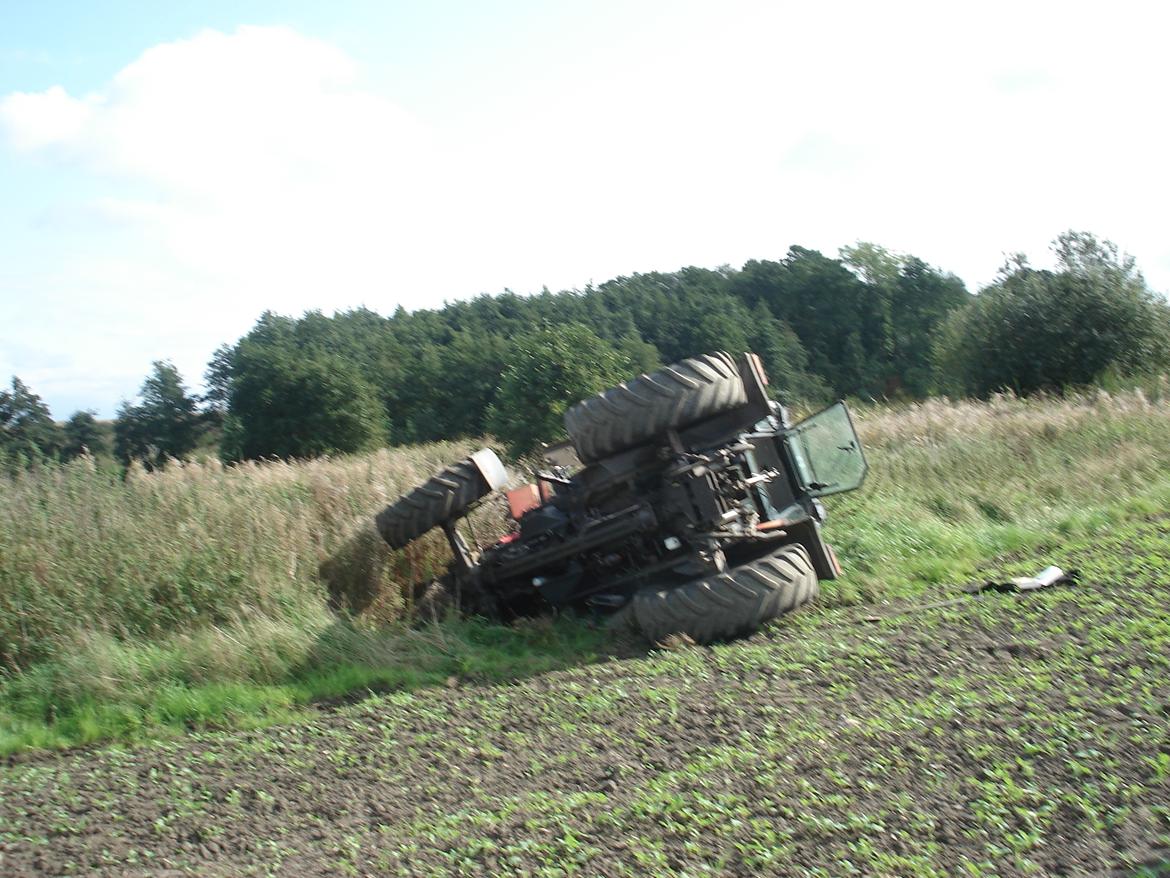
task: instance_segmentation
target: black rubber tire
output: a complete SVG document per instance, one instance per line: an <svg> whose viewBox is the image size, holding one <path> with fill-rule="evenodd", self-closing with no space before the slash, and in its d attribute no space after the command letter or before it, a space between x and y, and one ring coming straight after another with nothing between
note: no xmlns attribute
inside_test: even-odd
<svg viewBox="0 0 1170 878"><path fill-rule="evenodd" d="M394 549L402 548L434 527L465 512L477 501L492 490L473 461L468 458L443 470L421 485L388 506L375 517L376 526L383 539Z"/></svg>
<svg viewBox="0 0 1170 878"><path fill-rule="evenodd" d="M766 622L809 602L819 593L819 583L806 549L801 544L789 544L770 555L712 576L700 578L672 587L646 587L637 592L632 601L634 621L649 641L660 643L671 635L687 636L696 643L704 644L753 631Z"/></svg>
<svg viewBox="0 0 1170 878"><path fill-rule="evenodd" d="M747 400L744 385L734 359L726 352L716 352L686 359L649 374L644 374L574 405L564 415L565 428L583 463L591 463L665 433L670 428L678 429L744 404Z"/></svg>

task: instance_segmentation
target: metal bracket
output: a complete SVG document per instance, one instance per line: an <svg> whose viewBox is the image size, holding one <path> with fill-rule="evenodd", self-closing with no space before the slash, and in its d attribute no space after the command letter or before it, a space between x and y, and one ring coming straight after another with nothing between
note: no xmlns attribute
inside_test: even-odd
<svg viewBox="0 0 1170 878"><path fill-rule="evenodd" d="M456 564L461 575L469 575L477 561L476 554L471 549L458 531L454 520L447 520L440 525L448 541L455 559Z"/></svg>

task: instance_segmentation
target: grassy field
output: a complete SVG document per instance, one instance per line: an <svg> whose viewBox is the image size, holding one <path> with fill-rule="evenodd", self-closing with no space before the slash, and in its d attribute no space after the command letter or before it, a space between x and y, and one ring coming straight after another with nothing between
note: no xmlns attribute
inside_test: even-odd
<svg viewBox="0 0 1170 878"><path fill-rule="evenodd" d="M132 472L127 480L83 461L7 479L0 491L0 751L172 734L198 727L251 727L316 710L312 705L368 690L409 690L457 679L493 683L587 663L613 649L607 633L567 619L508 628L463 621L414 631L401 623L410 606L411 585L440 571L446 547L435 535L406 553L388 553L371 529L371 517L381 506L472 446L459 443L386 451L373 456L297 464L265 463L227 469L213 464L178 465L160 473ZM1146 390L1070 398L863 407L856 413L873 472L864 490L831 503L828 534L849 571L845 579L826 587L821 611L911 597L942 583L967 581L987 560L1020 551L1042 559L1052 546L1114 528L1163 508L1170 497L1170 409L1164 384ZM502 526L495 509L480 515L480 537Z"/></svg>
<svg viewBox="0 0 1170 878"><path fill-rule="evenodd" d="M385 695L308 719L259 731L204 734L146 747L34 755L0 771L0 871L13 876L48 874L523 876L869 875L921 876L1165 875L1170 848L1170 519L1163 513L1116 523L1109 534L1053 539L1039 558L1024 552L981 571L995 577L1032 571L1047 560L1082 570L1079 584L1029 594L968 596L940 586L877 606L821 608L735 644L654 652L540 675L508 685L478 685L474 681Z"/></svg>

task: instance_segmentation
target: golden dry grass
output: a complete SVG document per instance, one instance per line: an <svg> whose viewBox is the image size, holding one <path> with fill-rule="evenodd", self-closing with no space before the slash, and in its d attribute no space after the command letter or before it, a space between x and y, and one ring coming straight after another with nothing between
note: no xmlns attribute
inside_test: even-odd
<svg viewBox="0 0 1170 878"><path fill-rule="evenodd" d="M151 639L178 633L187 638L203 626L255 625L263 617L281 618L306 606L339 607L372 624L401 618L413 583L437 574L447 559L445 542L434 533L406 552L388 552L370 526L373 513L479 443L455 442L385 450L362 456L294 462L254 462L227 467L215 461L176 463L157 473L134 468L125 477L85 460L15 475L0 483L0 664L11 670L76 647L79 638ZM936 399L910 405L857 405L854 415L874 468L869 485L845 503L829 533L839 539L867 525L851 513L889 502L892 509L912 498L926 511L945 520L997 516L1022 523L1027 517L1022 494L1032 492L1035 504L1059 506L1075 497L1135 490L1163 462L1170 416L1168 385L1164 379L1149 392L1093 393L1061 399L1022 399L1003 394L985 402ZM490 507L478 516L480 540L493 536L503 524L497 508Z"/></svg>
<svg viewBox="0 0 1170 878"><path fill-rule="evenodd" d="M382 451L364 456L299 462L259 462L226 467L214 460L172 465L156 473L133 468L124 477L87 459L19 474L0 482L0 657L9 670L57 653L80 637L151 638L204 625L222 625L311 603L339 603L361 611L375 606L386 619L400 614L410 578L431 575L444 560L434 551L442 542L431 539L407 554L388 552L371 528L372 514L447 462L466 454L473 444L464 441Z"/></svg>
<svg viewBox="0 0 1170 878"><path fill-rule="evenodd" d="M388 552L371 525L380 508L479 444L467 441L385 450L370 455L289 463L265 462L226 467L216 462L175 464L160 472L131 471L125 477L85 460L6 477L0 483L0 701L14 712L0 711L0 736L15 742L94 740L149 722L202 722L231 709L243 715L284 698L305 699L382 679L388 667L401 679L431 654L474 664L477 649L452 628L413 634L399 624L409 609L411 585L439 573L449 557L442 536L432 533L405 552ZM1106 528L1117 517L1150 510L1170 495L1170 396L1164 381L1144 390L1043 399L995 398L985 402L935 400L906 405L859 405L854 412L872 467L863 490L831 501L827 535L842 557L848 575L824 590L825 603L876 600L971 576L981 563L1004 552L1041 552L1054 535ZM478 537L488 542L505 524L498 504L478 513ZM49 734L42 724L73 709L69 731ZM291 680L301 687L296 697L286 694ZM114 720L99 707L117 705ZM549 640L539 650L564 649Z"/></svg>

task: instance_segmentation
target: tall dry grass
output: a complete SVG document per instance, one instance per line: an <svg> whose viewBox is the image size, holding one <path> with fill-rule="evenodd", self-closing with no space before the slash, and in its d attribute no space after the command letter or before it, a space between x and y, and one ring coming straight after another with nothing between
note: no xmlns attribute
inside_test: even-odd
<svg viewBox="0 0 1170 878"><path fill-rule="evenodd" d="M413 584L439 572L448 558L444 540L435 533L407 552L389 552L372 529L372 516L379 509L479 443L455 442L386 450L364 456L297 462L260 462L227 467L213 461L173 465L156 473L133 468L126 476L85 459L0 479L0 667L12 673L45 658L76 654L97 639L155 641L170 636L193 638L208 626L255 641L250 626L344 609L373 623L401 617ZM869 574L882 575L902 557L921 576L932 545L925 536L957 527L986 540L988 525L1002 529L1052 527L1058 518L1139 492L1166 471L1170 453L1170 388L1164 380L1149 389L1044 399L997 396L986 402L935 400L905 405L857 405L853 411L871 462L871 479L859 493L833 502L828 533L862 577L867 595L881 589ZM502 523L487 520L478 536L490 536ZM878 523L887 539L875 540Z"/></svg>
<svg viewBox="0 0 1170 878"><path fill-rule="evenodd" d="M988 400L951 400L941 396L911 403L853 403L851 407L867 447L890 450L903 446L920 446L962 439L989 438L997 441L1010 438L1039 441L1104 420L1156 417L1170 404L1170 378L1164 376L1143 382L1144 386L1112 392L1102 389L1049 397L1040 396L1020 397L1010 393L995 394Z"/></svg>
<svg viewBox="0 0 1170 878"><path fill-rule="evenodd" d="M1164 377L1138 388L1112 393L1098 390L1056 398L1019 398L1008 394L981 401L935 399L904 405L857 405L853 411L871 463L871 476L862 490L833 502L828 534L851 569L845 580L829 589L830 600L867 600L919 590L925 584L959 580L972 574L976 566L999 554L1023 550L1036 552L1039 564L1045 548L1066 533L1109 527L1115 517L1157 509L1170 489L1170 385Z"/></svg>
<svg viewBox="0 0 1170 878"><path fill-rule="evenodd" d="M440 443L355 457L297 462L260 462L228 467L213 461L172 465L157 473L135 468L125 475L86 460L29 471L0 480L0 665L12 672L42 659L77 652L78 642L101 638L153 640L174 633L189 637L203 626L251 626L259 619L278 619L331 605L392 618L401 613L411 578L429 576L444 562L441 539L425 541L409 553L389 553L372 529L372 514L443 465L468 453L472 443Z"/></svg>
<svg viewBox="0 0 1170 878"><path fill-rule="evenodd" d="M424 666L423 681L456 668L545 668L553 652L563 663L595 642L568 630L515 637L484 627L434 629L423 636L394 625L408 607L412 583L437 574L449 557L442 537L434 533L407 552L389 552L372 529L372 517L380 508L478 444L458 442L389 450L363 456L293 463L269 462L230 467L207 462L122 474L82 461L0 478L0 749L101 739L159 725L245 720L275 706L369 685L399 685ZM827 534L846 566L847 577L826 587L824 601L841 603L914 593L935 583L960 581L1000 552L1030 551L1042 567L1060 534L1106 528L1119 517L1163 508L1170 499L1170 393L1164 380L1138 390L1044 399L995 398L986 402L934 400L908 405L860 405L853 408L872 468L863 490L831 500ZM488 508L480 518L479 536L487 540L503 523L500 513Z"/></svg>

